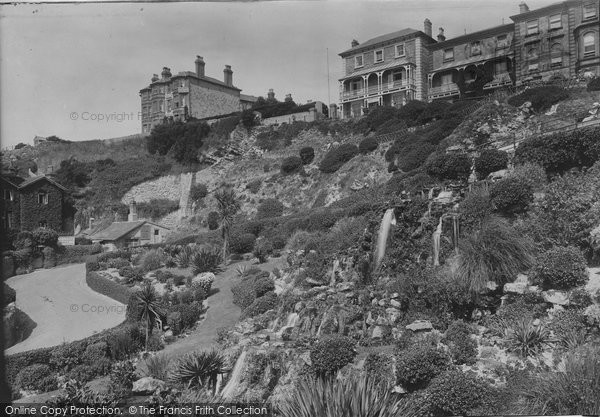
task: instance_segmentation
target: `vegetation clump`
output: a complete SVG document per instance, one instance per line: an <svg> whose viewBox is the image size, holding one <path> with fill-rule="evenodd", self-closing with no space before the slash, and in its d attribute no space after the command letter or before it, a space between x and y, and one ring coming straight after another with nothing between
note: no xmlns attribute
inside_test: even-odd
<svg viewBox="0 0 600 417"><path fill-rule="evenodd" d="M568 91L558 86L547 85L547 86L536 87L527 89L521 93L508 99L508 103L513 106L518 107L526 102L530 102L535 111L542 111L547 109L557 102L567 99L569 95Z"/></svg>
<svg viewBox="0 0 600 417"><path fill-rule="evenodd" d="M310 351L310 356L312 364L312 370L319 376L332 376L339 370L351 362L356 355L355 342L351 339L347 337L339 335L331 335L323 338L313 345Z"/></svg>
<svg viewBox="0 0 600 417"><path fill-rule="evenodd" d="M344 164L350 160L359 153L359 149L356 145L348 144L343 144L329 151L324 157L319 166L320 171L326 173L333 173L340 169Z"/></svg>
<svg viewBox="0 0 600 417"><path fill-rule="evenodd" d="M506 152L495 149L484 149L474 162L474 167L479 179L485 179L490 173L504 169L507 167L508 159L508 155Z"/></svg>
<svg viewBox="0 0 600 417"><path fill-rule="evenodd" d="M557 246L547 251L539 256L533 268L532 281L545 289L550 289L567 290L585 284L588 279L588 274L585 259L580 250L572 246L563 247Z"/></svg>

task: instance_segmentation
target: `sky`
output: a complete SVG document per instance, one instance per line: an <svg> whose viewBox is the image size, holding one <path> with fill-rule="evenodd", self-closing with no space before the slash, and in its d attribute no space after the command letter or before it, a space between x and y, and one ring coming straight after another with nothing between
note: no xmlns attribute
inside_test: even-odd
<svg viewBox="0 0 600 417"><path fill-rule="evenodd" d="M222 79L224 65L232 65L234 84L245 94L266 96L268 89L273 88L278 99L282 100L289 92L298 104L311 100L336 103L339 89L337 80L342 76L342 60L337 54L349 48L352 38L362 42L374 37L408 27L422 31L424 18L432 20L434 37L442 26L448 38L511 22L510 16L518 13L519 0L314 0L298 1L50 4L0 5L0 144L3 149L21 142L32 144L34 136L56 136L73 141L110 138L139 133L141 129L139 90L148 85L152 76L166 66L173 72L195 71L194 62L196 55L204 56L207 76ZM526 0L532 10L555 2L555 0Z"/></svg>

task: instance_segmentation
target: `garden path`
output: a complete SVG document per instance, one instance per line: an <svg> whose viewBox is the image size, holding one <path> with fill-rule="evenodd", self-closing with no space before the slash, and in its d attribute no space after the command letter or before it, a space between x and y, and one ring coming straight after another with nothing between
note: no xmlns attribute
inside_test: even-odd
<svg viewBox="0 0 600 417"><path fill-rule="evenodd" d="M29 274L14 276L5 282L16 291L16 306L38 324L27 339L9 348L4 352L8 355L40 348L55 346L65 342L69 342L85 338L103 330L114 327L125 320L126 306L104 295L98 293L89 288L86 282L85 264L76 264L52 269L40 269Z"/></svg>

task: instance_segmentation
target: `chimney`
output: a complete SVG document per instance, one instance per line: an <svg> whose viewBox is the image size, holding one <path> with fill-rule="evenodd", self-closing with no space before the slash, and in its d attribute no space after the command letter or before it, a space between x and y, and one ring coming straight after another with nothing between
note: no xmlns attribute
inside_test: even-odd
<svg viewBox="0 0 600 417"><path fill-rule="evenodd" d="M427 36L432 37L432 24L431 22L427 17L424 21L424 32Z"/></svg>
<svg viewBox="0 0 600 417"><path fill-rule="evenodd" d="M138 221L137 207L136 204L135 200L132 200L129 206L129 210L128 219L129 222L133 222Z"/></svg>
<svg viewBox="0 0 600 417"><path fill-rule="evenodd" d="M224 83L229 86L231 86L233 85L232 80L233 72L230 65L225 65L225 67L223 71L224 73Z"/></svg>
<svg viewBox="0 0 600 417"><path fill-rule="evenodd" d="M444 34L444 29L440 27L439 30L439 34L437 36L438 42L442 42L446 40L446 38Z"/></svg>
<svg viewBox="0 0 600 417"><path fill-rule="evenodd" d="M351 47L353 48L358 46L359 44L359 42L355 39L354 38L351 42Z"/></svg>
<svg viewBox="0 0 600 417"><path fill-rule="evenodd" d="M158 74L153 74L153 78L152 76L151 81L153 83L159 80Z"/></svg>
<svg viewBox="0 0 600 417"><path fill-rule="evenodd" d="M530 10L527 4L524 1L519 4L519 13L526 13L530 11Z"/></svg>
<svg viewBox="0 0 600 417"><path fill-rule="evenodd" d="M161 74L163 80L168 79L171 77L171 73L169 68L167 67L163 67Z"/></svg>
<svg viewBox="0 0 600 417"><path fill-rule="evenodd" d="M204 77L205 75L205 63L203 59L203 57L198 55L195 61L196 75L199 77Z"/></svg>
<svg viewBox="0 0 600 417"><path fill-rule="evenodd" d="M273 90L274 89L269 89L267 96L267 99L270 100L274 100L275 98L275 94Z"/></svg>
<svg viewBox="0 0 600 417"><path fill-rule="evenodd" d="M293 101L292 98L292 97L291 93L287 93L285 97L284 102L289 102Z"/></svg>

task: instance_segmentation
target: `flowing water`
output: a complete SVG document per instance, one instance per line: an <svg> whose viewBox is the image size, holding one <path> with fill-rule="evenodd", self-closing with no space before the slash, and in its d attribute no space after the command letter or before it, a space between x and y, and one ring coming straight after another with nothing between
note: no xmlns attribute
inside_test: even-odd
<svg viewBox="0 0 600 417"><path fill-rule="evenodd" d="M435 266L439 266L439 253L442 228L443 217L440 217L439 223L436 229L433 234L433 265Z"/></svg>
<svg viewBox="0 0 600 417"><path fill-rule="evenodd" d="M240 355L237 360L232 371L231 377L221 393L221 395L224 399L228 399L232 398L236 394L236 390L239 385L243 374L242 371L244 369L245 361L247 355L247 351L245 349Z"/></svg>
<svg viewBox="0 0 600 417"><path fill-rule="evenodd" d="M382 260L385 254L389 232L392 225L396 225L396 219L394 214L394 210L395 209L391 208L386 210L382 220L379 232L377 245L376 249L375 270L379 267Z"/></svg>
<svg viewBox="0 0 600 417"><path fill-rule="evenodd" d="M288 315L286 322L286 324L280 329L279 334L281 334L288 328L294 328L297 324L300 317L299 317L298 313L293 312Z"/></svg>

